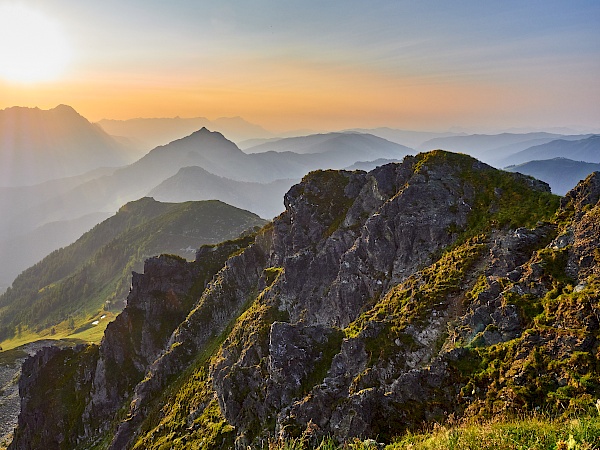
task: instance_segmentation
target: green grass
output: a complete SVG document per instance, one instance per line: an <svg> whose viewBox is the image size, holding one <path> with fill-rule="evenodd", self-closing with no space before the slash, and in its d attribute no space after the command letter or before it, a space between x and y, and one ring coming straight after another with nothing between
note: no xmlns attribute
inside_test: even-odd
<svg viewBox="0 0 600 450"><path fill-rule="evenodd" d="M427 431L406 434L385 447L385 450L558 450L588 450L600 448L600 419L596 417L585 417L568 420L553 420L539 415L512 420L480 422L472 421L460 424L448 425L435 424ZM363 441L356 439L339 444L331 438L325 438L313 444L309 434L297 439L273 440L265 448L269 450L348 450L352 449L363 450L383 448L372 440Z"/></svg>
<svg viewBox="0 0 600 450"><path fill-rule="evenodd" d="M540 417L531 417L508 421L494 422L470 422L465 424L453 426L434 426L430 432L418 433L410 433L403 437L393 444L386 447L386 450L518 450L524 449L539 450L583 450L600 448L600 419L596 417L592 418L588 417L569 420L553 420Z"/></svg>
<svg viewBox="0 0 600 450"><path fill-rule="evenodd" d="M309 435L300 438L292 439L273 439L262 449L266 450L323 450L375 450L380 448L375 440L370 440L362 441L358 439L353 439L341 444L336 443L335 439L329 438L324 438L313 445Z"/></svg>
<svg viewBox="0 0 600 450"><path fill-rule="evenodd" d="M15 349L26 344L42 340L51 340L67 342L72 344L85 343L100 343L107 325L116 317L116 313L105 311L100 311L93 315L83 318L78 318L74 323L75 325L73 329L69 328L68 321L64 321L53 327L47 328L37 332L28 328L23 328L21 333L14 336L1 342L1 347L3 351ZM93 321L98 321L98 325L93 325ZM54 333L51 332L54 328Z"/></svg>

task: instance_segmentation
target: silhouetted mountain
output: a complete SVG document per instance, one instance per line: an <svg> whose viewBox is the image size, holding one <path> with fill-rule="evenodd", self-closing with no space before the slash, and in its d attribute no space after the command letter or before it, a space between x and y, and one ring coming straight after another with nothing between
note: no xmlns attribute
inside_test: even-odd
<svg viewBox="0 0 600 450"><path fill-rule="evenodd" d="M9 236L29 231L49 222L71 219L95 212L114 212L123 204L143 197L153 188L166 179L174 175L184 166L203 165L225 171L228 165L233 165L233 171L244 172L243 160L248 157L231 142L225 139L221 134L203 129L183 139L176 141L168 145L156 148L143 158L128 166L117 170L112 174L92 179L71 189L8 217L4 217L0 224L0 235Z"/></svg>
<svg viewBox="0 0 600 450"><path fill-rule="evenodd" d="M150 191L148 195L160 201L169 202L178 202L216 199L237 207L248 209L266 218L271 218L284 211L283 197L290 187L300 181L299 179L291 179L277 180L269 183L241 182L217 176L200 167L184 167L177 174L167 179Z"/></svg>
<svg viewBox="0 0 600 450"><path fill-rule="evenodd" d="M101 168L86 173L82 175L57 179L29 186L0 187L0 205L1 217L5 219L10 215L14 215L21 211L33 208L67 192L79 185L96 178L114 173L118 169L114 168Z"/></svg>
<svg viewBox="0 0 600 450"><path fill-rule="evenodd" d="M319 168L343 168L359 160L383 157L401 158L409 149L372 136L352 134L335 135L334 146L327 140L322 148L323 153L305 154L268 152L260 154L246 154L221 134L204 128L187 137L156 148L135 163L118 170L114 174L92 180L28 212L30 222L48 221L48 217L58 221L92 212L117 210L119 204L142 197L163 181L175 175L183 167L198 166L215 175L238 181L255 182L271 182L279 179L300 178L310 171ZM366 145L352 145L355 140ZM19 217L19 223L25 221L24 217ZM381 144L380 151L374 143Z"/></svg>
<svg viewBox="0 0 600 450"><path fill-rule="evenodd" d="M133 160L130 151L116 141L98 126L90 123L69 106L61 105L48 111L35 108L12 107L0 111L0 184L4 186L16 186L31 185L54 179L77 175L101 167L113 167L125 165Z"/></svg>
<svg viewBox="0 0 600 450"><path fill-rule="evenodd" d="M505 167L505 170L512 172L517 172L535 177L540 180L547 182L551 187L553 193L560 195L564 195L570 190L574 188L580 181L584 179L593 172L600 171L600 164L589 163L580 161L575 161L565 158L552 158L554 159L530 161L522 164Z"/></svg>
<svg viewBox="0 0 600 450"><path fill-rule="evenodd" d="M534 160L541 160L555 158L568 158L574 160L595 163L600 163L600 135L593 135L585 138L575 140L562 138L543 144L534 146L501 159L499 163L505 166L519 164Z"/></svg>
<svg viewBox="0 0 600 450"><path fill-rule="evenodd" d="M274 138L258 138L248 139L237 143L238 147L245 152L249 149L253 147L261 145L266 143L278 141L285 138L283 137L276 137Z"/></svg>
<svg viewBox="0 0 600 450"><path fill-rule="evenodd" d="M186 136L201 128L206 127L226 135L235 142L256 138L266 138L274 135L270 132L257 125L250 123L239 117L225 118L220 118L212 121L204 117L188 118L174 117L176 118L141 118L126 120L115 120L103 119L97 123L110 135L126 138L136 143L140 149L147 151L157 146L163 145Z"/></svg>
<svg viewBox="0 0 600 450"><path fill-rule="evenodd" d="M518 134L514 133L505 133L492 135L478 134L463 136L456 136L432 139L422 144L418 149L423 150L441 149L469 154L488 163L501 167L517 162L505 163L503 162L505 158L512 154L529 147L533 144L541 142L548 142L552 140L560 138L571 139L580 139L582 136L565 136L543 132ZM529 158L520 162L541 158Z"/></svg>

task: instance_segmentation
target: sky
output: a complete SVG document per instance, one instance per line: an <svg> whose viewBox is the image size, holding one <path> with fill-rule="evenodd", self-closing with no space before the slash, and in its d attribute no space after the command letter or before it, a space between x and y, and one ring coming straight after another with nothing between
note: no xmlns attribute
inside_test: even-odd
<svg viewBox="0 0 600 450"><path fill-rule="evenodd" d="M19 22L6 11L25 10L46 23L32 29L25 24L9 27L0 40L12 45L0 50L0 107L21 106L48 108L67 103L91 121L143 117L208 117L238 116L274 131L301 129L330 130L358 127L380 127L439 131L451 129L494 130L517 128L550 129L554 127L600 130L600 1L455 1L261 0L245 1L123 0L83 1L67 0L0 0L0 17L13 24ZM17 66L10 53L26 40L34 43L20 51L24 55L39 47L29 58L36 76L11 76L9 68Z"/></svg>

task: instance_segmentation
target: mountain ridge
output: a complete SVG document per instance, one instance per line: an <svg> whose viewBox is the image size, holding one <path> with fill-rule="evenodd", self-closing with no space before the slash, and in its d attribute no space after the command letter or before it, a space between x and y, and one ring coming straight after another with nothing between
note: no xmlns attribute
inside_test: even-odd
<svg viewBox="0 0 600 450"><path fill-rule="evenodd" d="M308 175L285 195L286 212L246 241L202 289L195 290L193 273L212 253L206 249L199 252L195 263L176 262L166 257L150 260L145 274L137 276L129 298L131 308L108 330L100 347L42 351L24 366L24 407L11 449L24 448L31 442L49 443L59 432L65 447L83 448L93 443L101 448L185 448L195 444L213 448L247 448L271 438L305 436L317 445L322 436L330 435L339 442L355 437L387 440L452 414L458 417L484 417L545 407L552 415L584 410L587 401L597 397L600 380L592 369L598 345L598 323L593 321L600 265L593 253L600 241L599 222L600 174L591 175L561 200L550 193L548 185L524 175L501 172L468 156L436 151L405 158L402 164L387 164L370 172L318 171ZM178 304L175 299L193 299L183 321L143 336L156 323L140 319L133 335L124 325L133 317L154 317ZM50 378L55 396L68 395L78 385L76 408L63 408L51 398L48 407L32 400L48 387ZM62 374L60 390L48 373L58 373L67 358L78 370ZM117 380L107 374L129 359L133 361ZM153 302L151 292L173 292L174 296ZM45 425L34 424L34 417L43 418ZM574 384L583 376L590 382ZM41 430L54 430L45 437Z"/></svg>
<svg viewBox="0 0 600 450"><path fill-rule="evenodd" d="M147 151L158 146L167 144L172 141L186 136L202 127L208 127L227 135L234 141L239 142L249 139L270 137L274 135L258 125L250 123L239 117L222 117L211 121L205 117L187 118L176 117L172 118L139 118L124 120L103 119L96 123L108 133L115 136L121 136L137 142L142 151Z"/></svg>
<svg viewBox="0 0 600 450"><path fill-rule="evenodd" d="M107 310L122 309L122 304L129 288L129 273L133 270L140 270L144 259L155 254L170 253L183 257L189 257L189 247L193 251L202 244L212 244L235 237L245 230L266 223L255 214L215 201L172 203L160 203L149 197L122 206L117 214L97 225L74 243L66 247L55 251L17 277L10 288L0 298L0 339L11 338L17 327L43 334L44 330L63 325L71 318L100 311L103 307Z"/></svg>

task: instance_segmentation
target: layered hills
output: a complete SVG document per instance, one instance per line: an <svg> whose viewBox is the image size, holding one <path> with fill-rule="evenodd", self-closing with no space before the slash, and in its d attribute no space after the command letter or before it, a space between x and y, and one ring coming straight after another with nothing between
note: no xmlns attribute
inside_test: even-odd
<svg viewBox="0 0 600 450"><path fill-rule="evenodd" d="M543 132L525 133L479 134L433 138L417 147L422 150L429 150L441 148L452 151L464 152L496 167L518 164L532 160L545 159L557 157L565 157L583 160L591 162L597 162L580 156L574 157L571 151L570 145L581 146L583 139L593 137L589 135L565 135Z"/></svg>
<svg viewBox="0 0 600 450"><path fill-rule="evenodd" d="M581 139L567 139L563 138L554 140L546 143L533 146L511 155L498 162L503 165L511 165L520 164L534 160L541 160L557 158L567 158L575 160L596 163L600 163L600 135L592 135Z"/></svg>
<svg viewBox="0 0 600 450"><path fill-rule="evenodd" d="M45 255L41 250L51 250L75 241L86 229L79 228L72 233L66 225L53 248L50 241L38 247L23 266L14 263L21 260L12 243L17 239L23 241L49 223L87 223L84 218L115 213L124 203L142 198L152 192L164 199L178 201L204 199L215 199L232 203L244 209L250 209L269 219L283 211L282 195L289 186L311 170L322 168L342 168L354 163L362 153L375 157L404 157L406 148L372 136L356 135L333 136L331 140L337 142L335 152L328 147L312 146L317 153L303 154L288 152L270 152L250 155L243 152L232 142L219 133L203 128L186 137L156 148L134 163L112 171L97 171L93 174L25 188L0 189L0 205L3 213L0 217L0 250L5 256L0 263L0 275L5 272L6 278L0 280L0 286L10 284L14 276ZM184 177L188 182L192 169L179 173L185 167L199 167L194 174L201 178L188 185L181 182ZM226 190L216 189L210 182L215 181ZM351 145L352 140L357 140L357 144ZM346 146L352 151L344 152Z"/></svg>
<svg viewBox="0 0 600 450"><path fill-rule="evenodd" d="M600 174L596 173L578 185L562 200L551 194L548 185L527 176L499 171L468 156L436 151L405 158L401 164L387 164L370 172L318 171L307 175L285 195L285 212L253 236L198 250L194 263L168 256L147 260L143 274L135 274L125 310L107 328L101 344L64 349L47 348L25 362L21 379L22 410L11 448L244 448L264 445L269 438L302 436L314 444L327 435L341 442L356 436L386 442L425 423L442 422L448 417L492 417L543 410L550 415L591 414L600 391L597 367L599 342L598 310Z"/></svg>
<svg viewBox="0 0 600 450"><path fill-rule="evenodd" d="M551 186L553 192L559 195L564 195L590 174L596 171L600 171L600 164L591 163L582 161L576 161L561 157L545 160L535 160L520 164L506 167L505 170L513 172L517 172L529 175L546 182Z"/></svg>
<svg viewBox="0 0 600 450"><path fill-rule="evenodd" d="M18 276L8 290L0 298L0 341L11 338L30 341L37 339L73 336L90 328L94 319L101 316L104 311L119 312L122 308L131 284L131 271L142 269L144 259L157 254L168 253L183 258L193 258L198 247L203 244L212 244L237 237L240 233L266 223L255 214L215 201L175 203L161 203L149 197L125 205L115 215L96 226L72 244L53 252Z"/></svg>
<svg viewBox="0 0 600 450"><path fill-rule="evenodd" d="M355 132L345 132L343 133L329 133L280 139L247 148L245 153L286 152L291 152L299 154L332 153L344 158L361 158L366 159L404 156L412 152L410 148L370 134Z"/></svg>
<svg viewBox="0 0 600 450"><path fill-rule="evenodd" d="M43 110L36 108L12 107L0 111L0 186L23 186L36 184L49 180L78 175L100 167L117 167L130 163L134 158L130 151L96 125L92 124L69 106L60 105L53 109Z"/></svg>

